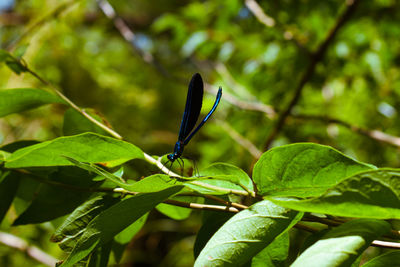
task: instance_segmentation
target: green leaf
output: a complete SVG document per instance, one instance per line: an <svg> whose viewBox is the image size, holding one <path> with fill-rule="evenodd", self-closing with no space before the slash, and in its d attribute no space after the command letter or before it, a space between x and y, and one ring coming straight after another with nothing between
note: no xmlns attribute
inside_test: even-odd
<svg viewBox="0 0 400 267"><path fill-rule="evenodd" d="M301 219L302 214L284 208L276 205L269 201L262 201L253 205L248 209L241 211L224 224L212 237L201 252L195 262L195 266L239 266L247 262L272 242L278 236L293 226L297 221Z"/></svg>
<svg viewBox="0 0 400 267"><path fill-rule="evenodd" d="M114 183L124 188L125 186L129 186L122 178L114 174L109 172L102 168L91 163L85 163L81 162L69 157L65 156L65 158L76 166L80 168L99 175L100 176L107 179L113 183ZM96 177L96 180L98 180L98 177Z"/></svg>
<svg viewBox="0 0 400 267"><path fill-rule="evenodd" d="M19 112L39 107L46 104L57 103L64 103L64 101L57 96L45 91L38 89L34 89L25 88L21 89L6 89L0 90L0 118L10 114Z"/></svg>
<svg viewBox="0 0 400 267"><path fill-rule="evenodd" d="M92 181L92 177L85 171L74 167L63 167L58 171L51 174L49 180L57 185L42 184L37 192L35 192L35 196L32 202L24 212L14 221L13 225L18 225L38 223L46 222L67 214L71 212L91 195L93 193L88 189L100 183Z"/></svg>
<svg viewBox="0 0 400 267"><path fill-rule="evenodd" d="M127 189L134 192L155 192L167 189L168 188L183 184L182 182L178 181L175 179L171 178L167 175L161 174L156 174L147 177L139 181L129 185L126 189Z"/></svg>
<svg viewBox="0 0 400 267"><path fill-rule="evenodd" d="M241 169L233 165L228 164L224 163L215 163L200 172L199 176L210 177L213 179L209 180L204 180L204 182L209 183L215 185L221 186L221 183L212 183L216 180L228 181L232 183L238 185L242 185L236 188L240 189L244 189L241 187L243 186L250 190L253 190L253 184L249 176Z"/></svg>
<svg viewBox="0 0 400 267"><path fill-rule="evenodd" d="M311 267L316 266L321 266L321 262L325 267L350 266L358 257L370 244L373 240L390 231L390 226L387 222L373 219L358 219L356 220L350 221L328 232L322 239L318 241L299 256L291 266L294 267L307 266Z"/></svg>
<svg viewBox="0 0 400 267"><path fill-rule="evenodd" d="M85 230L88 224L101 212L107 209L113 205L119 202L119 198L113 198L107 195L103 196L98 196L87 201L73 211L67 218L56 230L51 239L52 242L60 242L59 247L65 251L70 252L76 244Z"/></svg>
<svg viewBox="0 0 400 267"><path fill-rule="evenodd" d="M275 238L275 240L271 243L259 253L251 260L251 267L272 267L285 266L284 263L288 256L289 250L289 236L288 232L284 232L284 233Z"/></svg>
<svg viewBox="0 0 400 267"><path fill-rule="evenodd" d="M91 122L85 117L77 111L75 109L69 108L64 114L63 132L65 136L70 135L74 135L86 132L90 132L97 133L103 135L108 135L108 133L104 130L98 126ZM85 111L98 121L103 123L102 119L94 110L90 109L85 109Z"/></svg>
<svg viewBox="0 0 400 267"><path fill-rule="evenodd" d="M6 61L8 59L13 57L8 53L8 51L1 49L0 50L0 63Z"/></svg>
<svg viewBox="0 0 400 267"><path fill-rule="evenodd" d="M388 252L372 259L363 265L361 266L366 267L382 267L395 266L395 265L400 263L400 251L391 251L393 252Z"/></svg>
<svg viewBox="0 0 400 267"><path fill-rule="evenodd" d="M18 168L42 166L65 166L74 165L64 157L69 157L81 162L96 163L109 167L113 167L121 164L129 160L137 158L143 158L143 152L138 148L132 144L112 138L92 133L84 133L74 136L62 137L49 141L20 149L14 152L7 160L5 164L6 168Z"/></svg>
<svg viewBox="0 0 400 267"><path fill-rule="evenodd" d="M244 171L237 167L233 165L222 163L215 163L200 172L198 176L192 177L191 180L201 181L201 183L228 189L240 190L242 191L253 190L253 184L250 178ZM185 185L194 190L200 193L205 194L215 194L217 195L226 194L226 191L222 192L216 190L212 190L195 184L190 183L190 181L185 184Z"/></svg>
<svg viewBox="0 0 400 267"><path fill-rule="evenodd" d="M20 179L20 174L15 172L9 172L9 171L4 173L0 173L0 194L1 198L0 205L0 223L1 223L9 208L16 194L18 187Z"/></svg>
<svg viewBox="0 0 400 267"><path fill-rule="evenodd" d="M148 215L148 213L147 213L134 222L129 226L119 233L114 237L114 240L120 244L125 244L129 243L134 236L139 232L144 225L147 219Z"/></svg>
<svg viewBox="0 0 400 267"><path fill-rule="evenodd" d="M122 201L101 213L89 223L85 231L70 255L62 265L63 267L72 266L80 260L84 258L96 248L108 242L117 234L130 225L156 206L158 204L181 190L183 186L176 186L159 192L153 193L146 193L137 195Z"/></svg>
<svg viewBox="0 0 400 267"><path fill-rule="evenodd" d="M323 195L319 197L306 200L301 200L290 198L271 198L271 200L279 205L301 211L329 214L339 216L365 218L388 219L400 219L400 171L395 169L378 169L354 175L328 190Z"/></svg>
<svg viewBox="0 0 400 267"><path fill-rule="evenodd" d="M338 183L347 177L355 174L359 172L374 168L374 167L354 160L348 157L336 150L330 147L311 143L298 143L274 148L264 153L255 165L253 173L253 179L257 186L259 194L263 196L271 195L278 196L289 196L302 197L317 196L323 193L330 187Z"/></svg>
<svg viewBox="0 0 400 267"><path fill-rule="evenodd" d="M192 209L188 208L180 207L168 204L160 203L162 204L157 205L156 209L160 212L169 217L175 220L182 220L186 219L190 216ZM185 196L175 196L169 199L185 202L188 203L194 202L195 204L198 200L198 198L197 197Z"/></svg>

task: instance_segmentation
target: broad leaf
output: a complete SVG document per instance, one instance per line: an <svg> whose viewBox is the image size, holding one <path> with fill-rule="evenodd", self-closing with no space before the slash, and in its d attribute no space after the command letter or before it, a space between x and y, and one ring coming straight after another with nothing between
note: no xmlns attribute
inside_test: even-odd
<svg viewBox="0 0 400 267"><path fill-rule="evenodd" d="M7 160L5 164L6 168L17 168L43 166L63 166L74 165L66 157L66 156L82 162L95 163L101 164L105 166L111 167L119 165L129 160L137 158L143 158L143 152L138 148L132 144L112 138L92 133L84 133L79 135L57 138L53 140L20 149L14 152Z"/></svg>
<svg viewBox="0 0 400 267"><path fill-rule="evenodd" d="M59 247L65 251L70 252L76 244L80 238L87 226L90 222L94 218L101 212L107 209L113 205L119 202L119 199L115 198L106 195L104 196L99 196L91 199L87 201L73 211L67 218L56 230L51 239L52 242L60 242Z"/></svg>
<svg viewBox="0 0 400 267"><path fill-rule="evenodd" d="M276 237L290 228L302 217L302 214L276 205L269 201L262 201L253 205L249 208L238 213L225 223L213 236L206 245L196 260L195 266L239 266L249 261L253 257L270 244Z"/></svg>
<svg viewBox="0 0 400 267"><path fill-rule="evenodd" d="M38 89L31 89L28 88L24 89L6 89L0 90L0 118L10 114L19 112L31 109L36 108L43 105L53 103L65 103L62 99L57 96L45 91Z"/></svg>
<svg viewBox="0 0 400 267"><path fill-rule="evenodd" d="M322 196L306 200L299 200L291 198L271 198L271 200L280 205L297 210L311 212L321 213L341 216L365 218L388 219L400 219L400 171L393 169L379 169L377 170L369 171L355 175L347 179L325 192Z"/></svg>
<svg viewBox="0 0 400 267"><path fill-rule="evenodd" d="M86 171L73 167L64 167L56 172L51 174L48 180L56 185L44 184L41 185L38 191L35 192L35 196L32 202L26 210L15 220L13 224L16 225L39 223L45 222L67 214L71 212L91 195L92 193L89 189L99 183L92 180L92 177Z"/></svg>
<svg viewBox="0 0 400 267"><path fill-rule="evenodd" d="M253 184L250 178L244 171L237 167L233 165L222 163L217 163L211 165L199 173L199 176L195 176L190 179L195 180L206 185L216 186L222 188L238 190L244 191L253 190ZM221 192L217 190L213 190L209 188L206 188L190 182L187 182L186 185L190 188L200 193L205 194L214 194L219 195L228 193L225 191Z"/></svg>
<svg viewBox="0 0 400 267"><path fill-rule="evenodd" d="M204 180L205 183L209 183L213 185L222 186L221 183L225 184L228 182L238 185L237 189L242 189L245 187L250 190L253 190L253 184L251 180L247 174L241 169L233 165L228 164L224 163L215 163L200 172L199 177L210 177L211 179ZM220 180L218 182L215 180Z"/></svg>
<svg viewBox="0 0 400 267"><path fill-rule="evenodd" d="M387 222L373 219L358 219L356 220L350 221L330 231L320 240L310 247L297 258L295 262L290 266L295 267L301 267L305 266L314 267L321 266L321 262L324 266L329 267L350 266L370 244L375 239L390 231L390 226Z"/></svg>
<svg viewBox="0 0 400 267"><path fill-rule="evenodd" d="M117 234L130 225L156 206L158 204L181 190L183 186L176 186L159 192L153 193L146 193L137 195L122 201L101 213L89 223L85 231L70 255L61 266L72 266L80 260L84 258L96 248L108 242Z"/></svg>
<svg viewBox="0 0 400 267"><path fill-rule="evenodd" d="M258 189L259 194L265 196L269 195L302 197L317 196L321 194L330 187L338 183L347 177L355 174L359 172L374 168L374 167L354 160L348 157L336 150L330 147L311 143L298 143L274 148L263 154L254 167L253 177Z"/></svg>

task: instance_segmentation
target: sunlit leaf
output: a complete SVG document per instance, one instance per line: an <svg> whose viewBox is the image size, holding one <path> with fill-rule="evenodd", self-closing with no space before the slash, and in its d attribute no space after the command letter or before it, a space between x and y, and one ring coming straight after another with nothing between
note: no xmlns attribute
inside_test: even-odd
<svg viewBox="0 0 400 267"><path fill-rule="evenodd" d="M390 228L390 225L384 221L369 219L359 219L357 220L349 221L327 233L322 239L318 241L299 256L291 266L296 267L311 266L321 266L321 262L325 266L329 267L350 266L369 245L375 239L388 232Z"/></svg>
<svg viewBox="0 0 400 267"><path fill-rule="evenodd" d="M13 153L7 160L5 164L6 168L16 168L42 166L63 166L74 165L65 156L72 158L78 161L101 164L105 166L111 167L119 165L129 160L139 158L143 158L143 152L138 148L132 144L112 138L92 133L84 133L79 135L58 138L31 146L20 149Z"/></svg>
<svg viewBox="0 0 400 267"><path fill-rule="evenodd" d="M64 101L57 96L45 91L38 89L33 89L25 88L23 89L6 89L0 90L0 117L2 117L13 113L17 113L23 111L39 107L46 104L57 103L64 103Z"/></svg>
<svg viewBox="0 0 400 267"><path fill-rule="evenodd" d="M195 266L224 266L234 264L238 266L247 262L267 246L279 235L295 224L303 215L276 205L269 201L262 201L255 204L249 208L238 213L225 223L212 237L205 246L196 260Z"/></svg>
<svg viewBox="0 0 400 267"><path fill-rule="evenodd" d="M322 196L305 200L301 200L289 198L270 198L276 203L283 206L297 210L343 216L365 218L390 219L400 219L400 171L395 169L378 169L354 175L326 191Z"/></svg>
<svg viewBox="0 0 400 267"><path fill-rule="evenodd" d="M263 154L254 167L253 178L258 188L259 195L268 196L272 195L279 196L286 196L307 197L320 195L330 187L340 182L349 176L376 167L353 160L336 150L330 147L311 143L298 143L274 148Z"/></svg>

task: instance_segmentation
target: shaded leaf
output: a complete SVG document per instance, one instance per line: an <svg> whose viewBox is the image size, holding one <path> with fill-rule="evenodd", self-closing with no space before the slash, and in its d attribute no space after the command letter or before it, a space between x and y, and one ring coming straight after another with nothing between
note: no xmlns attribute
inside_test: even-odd
<svg viewBox="0 0 400 267"><path fill-rule="evenodd" d="M88 173L73 167L65 167L50 175L49 180L58 184L59 185L42 184L37 192L35 192L35 197L26 210L14 221L13 225L17 225L39 223L49 221L72 212L75 208L88 198L93 193L88 189L100 183L92 181L91 177Z"/></svg>
<svg viewBox="0 0 400 267"><path fill-rule="evenodd" d="M366 263L361 266L365 267L380 267L395 266L395 265L400 263L400 251L391 251L376 257L372 259Z"/></svg>
<svg viewBox="0 0 400 267"><path fill-rule="evenodd" d="M122 201L101 213L90 222L82 236L67 259L63 263L61 266L72 266L77 262L85 257L97 247L110 241L113 237L152 209L158 204L181 190L182 186L176 186L159 192L153 193L146 193L137 195Z"/></svg>
<svg viewBox="0 0 400 267"><path fill-rule="evenodd" d="M88 262L86 266L89 267L107 267L111 251L112 245L112 241L109 242L96 249L96 251L90 255Z"/></svg>
<svg viewBox="0 0 400 267"><path fill-rule="evenodd" d="M269 201L262 201L253 205L249 208L238 213L229 220L213 235L199 255L195 262L195 266L239 266L247 262L272 242L278 236L285 231L293 226L297 221L301 219L302 214L284 208L276 205Z"/></svg>
<svg viewBox="0 0 400 267"><path fill-rule="evenodd" d="M393 169L378 169L354 175L328 190L322 196L306 200L301 200L290 198L271 198L271 200L280 205L297 210L335 215L341 216L367 218L386 219L400 219L400 171Z"/></svg>
<svg viewBox="0 0 400 267"><path fill-rule="evenodd" d="M20 179L20 174L15 172L11 172L7 171L8 172L2 173L0 171L0 195L1 199L0 204L0 223L1 223L9 208L16 194L18 187Z"/></svg>
<svg viewBox="0 0 400 267"><path fill-rule="evenodd" d="M370 244L375 239L390 231L390 226L387 222L373 219L358 219L356 220L350 221L330 231L320 240L310 247L297 258L295 262L290 266L294 267L301 266L321 266L321 262L325 267L350 266Z"/></svg>
<svg viewBox="0 0 400 267"><path fill-rule="evenodd" d="M119 198L113 198L109 196L105 195L106 196L99 196L91 199L87 201L73 211L67 218L56 230L51 239L52 242L60 242L59 247L65 251L70 252L76 244L85 230L90 221L94 218L101 212L107 209L113 205L119 202Z"/></svg>
<svg viewBox="0 0 400 267"><path fill-rule="evenodd" d="M6 89L0 90L0 118L10 114L19 112L31 109L36 108L43 105L53 103L65 103L62 99L57 96L45 91L38 89L34 89L27 88L23 89Z"/></svg>
<svg viewBox="0 0 400 267"><path fill-rule="evenodd" d="M269 195L284 196L293 196L300 197L317 196L323 193L330 187L338 183L347 177L355 174L359 172L374 168L374 167L354 160L346 156L340 152L330 147L311 143L298 143L274 148L264 153L255 165L253 173L253 178L258 188L258 194L265 196Z"/></svg>
<svg viewBox="0 0 400 267"><path fill-rule="evenodd" d="M132 144L109 137L103 136L93 133L84 133L79 135L57 138L53 140L20 149L14 152L7 160L5 164L6 168L16 168L42 166L64 166L73 165L65 156L72 158L78 161L93 163L98 163L110 167L119 165L129 160L137 158L143 158L143 152L138 148Z"/></svg>

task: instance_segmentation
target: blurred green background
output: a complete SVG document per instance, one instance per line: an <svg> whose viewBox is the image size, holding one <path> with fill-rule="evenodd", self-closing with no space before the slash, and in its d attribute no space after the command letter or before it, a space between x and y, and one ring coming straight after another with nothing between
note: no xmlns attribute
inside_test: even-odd
<svg viewBox="0 0 400 267"><path fill-rule="evenodd" d="M107 120L117 132L149 154L160 155L172 152L186 99L187 85L193 73L200 72L212 93L205 94L202 117L206 114L213 104L218 86L222 86L224 91L222 101L211 121L202 129L185 149L184 156L195 160L197 167L201 169L213 162L232 163L250 173L255 157L242 140L249 141L262 152L268 137L276 124L279 115L252 110L257 104L282 112L291 100L302 77L313 60L312 55L325 40L350 1L257 1L267 17L268 27L260 22L251 6L254 1L225 0L191 1L140 0L108 2L121 20L117 24L102 11L106 1L0 0L0 48L16 52L26 50L23 57L30 68L52 83L75 103L84 108L92 108ZM360 2L341 26L335 37L327 43L327 48L304 85L300 99L293 108L282 129L273 141L272 147L295 142L314 142L329 145L359 160L379 166L399 167L400 127L399 121L400 89L400 3L394 0L366 0ZM166 266L189 266L193 258L191 248L200 217L196 215L183 222L171 222L159 217L146 227L126 259L126 263L145 250L144 264L162 263ZM0 119L0 146L23 138L44 141L63 135L64 106L51 105ZM0 228L29 240L57 258L64 257L59 249L47 241L53 228L50 224L9 228L13 218L12 213ZM0 66L0 88L43 88L42 84L29 74L16 75L4 66ZM0 245L0 266L23 266L27 258L21 253L14 253L13 249ZM138 177L147 175L153 171L145 168L134 172ZM134 38L128 42L124 37L128 36L134 32ZM393 144L379 141L386 136ZM121 24L130 28L121 33ZM241 103L248 103L248 110ZM364 134L357 132L360 127Z"/></svg>

